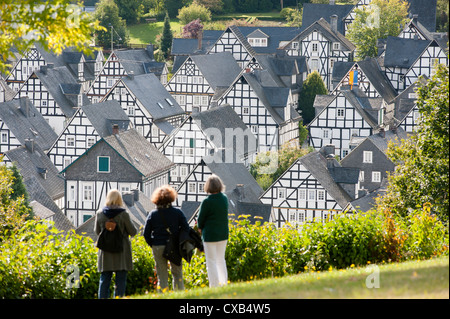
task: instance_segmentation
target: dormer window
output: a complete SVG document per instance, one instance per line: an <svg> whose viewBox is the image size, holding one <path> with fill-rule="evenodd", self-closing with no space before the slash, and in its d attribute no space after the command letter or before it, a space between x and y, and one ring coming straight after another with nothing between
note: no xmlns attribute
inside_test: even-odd
<svg viewBox="0 0 450 319"><path fill-rule="evenodd" d="M267 47L268 45L268 38L270 37L259 29L258 29L249 34L247 38L249 44L253 47Z"/></svg>

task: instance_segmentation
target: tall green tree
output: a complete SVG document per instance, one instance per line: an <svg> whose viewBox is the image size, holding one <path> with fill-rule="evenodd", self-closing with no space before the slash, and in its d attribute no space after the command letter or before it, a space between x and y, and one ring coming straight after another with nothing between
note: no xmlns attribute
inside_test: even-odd
<svg viewBox="0 0 450 319"><path fill-rule="evenodd" d="M97 20L100 21L100 25L104 27L104 30L97 33L97 43L105 49L109 49L111 46L111 34L112 32L113 46L120 44L124 45L128 43L129 39L128 30L127 32L126 23L123 19L119 17L119 9L114 0L100 0L96 7L94 15Z"/></svg>
<svg viewBox="0 0 450 319"><path fill-rule="evenodd" d="M103 30L99 23L88 13L82 11L81 7L68 0L23 0L19 1L7 0L2 0L0 3L0 72L6 72L11 65L7 65L7 59L13 57L13 47L20 52L24 52L32 45L36 42L46 49L60 55L65 47L74 47L87 54L93 53L94 49L90 45L96 31Z"/></svg>
<svg viewBox="0 0 450 319"><path fill-rule="evenodd" d="M387 193L379 202L379 207L383 209L389 209L400 215L406 215L408 211L420 206L426 205L444 221L448 221L449 211L449 101L449 66L439 65L436 73L426 84L419 87L417 105L420 115L416 132L407 140L399 144L390 144L387 153L390 158L396 165L396 170L389 178Z"/></svg>
<svg viewBox="0 0 450 319"><path fill-rule="evenodd" d="M303 119L303 123L306 125L312 120L314 119L315 115L314 102L316 95L323 95L328 93L325 85L320 75L316 70L308 75L306 80L304 81L302 89L299 95L298 110L300 110Z"/></svg>
<svg viewBox="0 0 450 319"><path fill-rule="evenodd" d="M163 31L161 38L161 45L160 49L164 55L165 58L168 58L171 49L173 37L173 34L170 25L170 21L168 13L167 12L164 20Z"/></svg>
<svg viewBox="0 0 450 319"><path fill-rule="evenodd" d="M21 181L16 180L14 170L7 167L3 162L3 155L0 158L0 241L5 230L12 230L20 228L25 221L25 219L30 217L31 211L27 204L26 197L26 191L22 189Z"/></svg>
<svg viewBox="0 0 450 319"><path fill-rule="evenodd" d="M365 6L361 9L355 9L356 16L353 22L349 25L346 36L356 47L356 60L362 60L366 57L376 57L378 53L376 44L378 39L384 39L390 36L398 36L407 20L409 4L404 0L373 0L369 6Z"/></svg>

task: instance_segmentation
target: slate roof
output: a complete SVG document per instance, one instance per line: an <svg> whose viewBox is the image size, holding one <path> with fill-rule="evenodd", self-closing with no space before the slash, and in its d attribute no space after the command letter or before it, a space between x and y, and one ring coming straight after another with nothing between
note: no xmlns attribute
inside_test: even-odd
<svg viewBox="0 0 450 319"><path fill-rule="evenodd" d="M404 39L405 38L393 37L391 36L387 38L386 47L384 54L384 67L396 67L409 69L431 43L433 41L426 40Z"/></svg>
<svg viewBox="0 0 450 319"><path fill-rule="evenodd" d="M351 176L349 176L353 178L349 179L342 176L345 174L340 174L339 169L335 169L330 172L327 168L327 161L323 155L319 151L315 151L304 156L298 159L303 166L311 173L341 207L344 208L352 199L342 187L337 183L339 182L352 183L356 172L352 172ZM340 166L335 159L335 168ZM345 181L340 179L345 178ZM358 174L359 176L359 169ZM356 181L357 183L357 176Z"/></svg>
<svg viewBox="0 0 450 319"><path fill-rule="evenodd" d="M432 32L436 32L436 18L437 0L407 0L410 5L408 11L411 18L414 15L418 15L418 20L428 31Z"/></svg>
<svg viewBox="0 0 450 319"><path fill-rule="evenodd" d="M141 135L134 129L130 129L130 130L111 135L102 139L138 171L146 178L151 178L164 172L165 171L170 169L174 164L154 147L147 139Z"/></svg>
<svg viewBox="0 0 450 319"><path fill-rule="evenodd" d="M237 63L233 56L230 52L223 52L219 53L202 55L195 55L189 56L196 65L210 86L215 90L219 87L224 87L228 88L233 82L240 73L241 69Z"/></svg>
<svg viewBox="0 0 450 319"><path fill-rule="evenodd" d="M127 49L129 50L117 50L113 52L118 58L126 73L127 74L134 73L134 75L146 74L149 69L150 62L155 62L153 55L153 51L149 51L148 49L131 49L133 50ZM152 65L155 67L158 65ZM163 67L165 65L160 65Z"/></svg>
<svg viewBox="0 0 450 319"><path fill-rule="evenodd" d="M378 112L381 107L383 103L383 98L370 98L365 95L359 88L354 87L353 90L343 90L341 91L346 98L355 108L369 125L373 128L378 127Z"/></svg>
<svg viewBox="0 0 450 319"><path fill-rule="evenodd" d="M49 158L38 145L34 145L33 152L28 147L24 146L19 147L6 152L6 155L11 161L16 163L22 177L28 193L30 202L35 202L32 207L37 209L37 213L44 211L43 207L45 207L45 215L48 215L49 211L53 213L53 219L55 223L55 227L61 230L68 230L73 229L73 225L61 211L54 201L64 197L64 180L59 176L58 171Z"/></svg>
<svg viewBox="0 0 450 319"><path fill-rule="evenodd" d="M204 54L209 51L210 48L215 44L218 39L224 32L220 30L203 30L201 43L203 47L198 51L198 39L174 38L172 44L171 54L176 56L183 55L187 56L196 53L200 54Z"/></svg>
<svg viewBox="0 0 450 319"><path fill-rule="evenodd" d="M77 101L81 86L70 73L70 71L64 66L58 67L54 67L50 65L41 66L40 70L34 72L35 74L52 96L63 113L66 117L71 118L75 113L78 106ZM83 104L88 104L90 102L86 95L83 94Z"/></svg>
<svg viewBox="0 0 450 319"><path fill-rule="evenodd" d="M83 105L81 108L86 116L89 120L93 126L100 137L104 137L108 136L112 134L112 128L113 124L119 124L119 131L125 131L128 129L130 120L126 114L123 110L118 101L114 100L107 101L91 104Z"/></svg>
<svg viewBox="0 0 450 319"><path fill-rule="evenodd" d="M176 101L164 87L158 79L155 74L144 74L131 77L129 76L124 76L121 80L135 96L140 103L148 112L155 121L179 115L184 114L183 110ZM163 107L162 109L157 103L160 103Z"/></svg>
<svg viewBox="0 0 450 319"><path fill-rule="evenodd" d="M231 146L226 144L230 136L229 130L241 129L247 135L245 146L235 144L239 141L239 137L235 140L233 140L232 150L236 152L238 156L240 156L257 152L257 140L244 123L240 117L233 109L230 105L222 105L202 112L192 113L191 117L204 132L208 132L208 130L217 130L220 134L222 138L221 141L215 138L211 141L217 149L228 148Z"/></svg>
<svg viewBox="0 0 450 319"><path fill-rule="evenodd" d="M56 134L41 114L30 101L28 97L22 97L22 98L2 103L0 103L0 118L8 127L21 144L25 144L25 139L33 139L37 145L39 145L42 149L47 150L51 147L58 137Z"/></svg>
<svg viewBox="0 0 450 319"><path fill-rule="evenodd" d="M304 3L303 6L302 27L302 31L318 20L323 19L330 23L330 17L333 15L337 15L338 17L337 31L344 35L345 30L344 25L344 18L346 18L350 12L354 7L354 5L340 5L320 4Z"/></svg>

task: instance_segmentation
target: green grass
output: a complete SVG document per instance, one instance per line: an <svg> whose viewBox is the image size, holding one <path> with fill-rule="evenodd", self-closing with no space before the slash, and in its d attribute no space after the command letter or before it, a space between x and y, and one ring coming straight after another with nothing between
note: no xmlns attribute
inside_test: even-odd
<svg viewBox="0 0 450 319"><path fill-rule="evenodd" d="M145 23L127 26L130 34L130 43L135 44L142 44L155 43L155 39L158 34L162 33L163 27L163 21L152 23ZM182 25L177 20L170 22L171 26L171 30L175 33L175 32L180 33Z"/></svg>
<svg viewBox="0 0 450 319"><path fill-rule="evenodd" d="M198 298L205 299L211 298L218 299L317 299L321 298L332 299L352 298L357 299L375 298L380 299L413 299L449 298L449 257L441 257L435 259L420 261L412 261L377 265L379 272L379 288L367 288L366 283L368 276L375 274L373 266L353 268L342 270L333 270L321 272L308 271L299 275L237 283L233 283L221 288L198 288L183 292L171 292L164 294L151 294L135 296L131 298L188 299ZM374 283L369 277L369 283Z"/></svg>

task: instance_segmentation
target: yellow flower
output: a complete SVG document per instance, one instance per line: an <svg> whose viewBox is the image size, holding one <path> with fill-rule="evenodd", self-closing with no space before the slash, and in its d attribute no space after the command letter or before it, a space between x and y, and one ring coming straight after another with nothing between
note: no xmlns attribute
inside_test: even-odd
<svg viewBox="0 0 450 319"><path fill-rule="evenodd" d="M352 263L350 267L353 268L356 266L353 264Z"/></svg>
<svg viewBox="0 0 450 319"><path fill-rule="evenodd" d="M306 266L304 266L304 270L307 270L309 268Z"/></svg>

